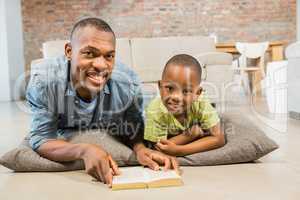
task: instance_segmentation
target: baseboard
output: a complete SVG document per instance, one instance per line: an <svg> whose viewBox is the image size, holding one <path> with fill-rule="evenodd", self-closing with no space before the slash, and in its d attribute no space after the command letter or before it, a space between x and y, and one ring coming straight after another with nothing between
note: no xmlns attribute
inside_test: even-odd
<svg viewBox="0 0 300 200"><path fill-rule="evenodd" d="M289 111L289 117L293 119L300 120L300 113L298 112L293 111Z"/></svg>

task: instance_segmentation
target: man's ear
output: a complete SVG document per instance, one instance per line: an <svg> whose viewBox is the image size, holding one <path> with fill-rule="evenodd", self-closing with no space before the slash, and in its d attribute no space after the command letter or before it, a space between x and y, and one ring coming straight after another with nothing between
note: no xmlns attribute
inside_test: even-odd
<svg viewBox="0 0 300 200"><path fill-rule="evenodd" d="M70 42L69 42L65 44L65 56L69 59L67 60L71 60L72 51L72 47Z"/></svg>

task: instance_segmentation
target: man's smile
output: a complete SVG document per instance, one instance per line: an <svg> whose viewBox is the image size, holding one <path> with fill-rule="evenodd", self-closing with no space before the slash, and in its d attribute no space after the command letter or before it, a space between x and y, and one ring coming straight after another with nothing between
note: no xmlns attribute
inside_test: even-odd
<svg viewBox="0 0 300 200"><path fill-rule="evenodd" d="M98 72L94 70L89 70L91 71L87 71L86 74L87 79L94 85L99 86L103 85L103 83L105 83L107 79L109 74L108 71L106 71Z"/></svg>

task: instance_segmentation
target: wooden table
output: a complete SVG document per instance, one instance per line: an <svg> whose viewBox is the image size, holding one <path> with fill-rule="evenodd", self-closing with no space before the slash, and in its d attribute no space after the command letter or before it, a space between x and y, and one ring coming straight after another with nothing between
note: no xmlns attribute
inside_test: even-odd
<svg viewBox="0 0 300 200"><path fill-rule="evenodd" d="M272 41L274 42L270 42L269 47L267 50L267 52L269 52L271 56L271 60L274 61L280 61L284 59L283 50L284 52L284 46L286 43L282 41ZM235 43L231 42L233 43L217 43L216 45L216 49L221 52L223 52L235 54L239 54L239 53L235 47Z"/></svg>

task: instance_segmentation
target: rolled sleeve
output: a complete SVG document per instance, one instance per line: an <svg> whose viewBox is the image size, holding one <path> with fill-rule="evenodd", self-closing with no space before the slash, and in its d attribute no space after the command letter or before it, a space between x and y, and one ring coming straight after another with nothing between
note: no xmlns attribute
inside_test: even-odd
<svg viewBox="0 0 300 200"><path fill-rule="evenodd" d="M201 121L201 127L206 130L211 128L216 125L220 122L220 119L216 110L211 104L209 100L207 99L206 98L203 102L202 108L200 112L201 112L200 116L202 116Z"/></svg>
<svg viewBox="0 0 300 200"><path fill-rule="evenodd" d="M41 145L49 140L57 139L57 116L51 108L48 96L49 94L47 87L42 81L38 75L34 75L31 79L27 88L26 95L27 102L31 109L32 120L31 123L29 137L29 143L33 150L37 150Z"/></svg>

